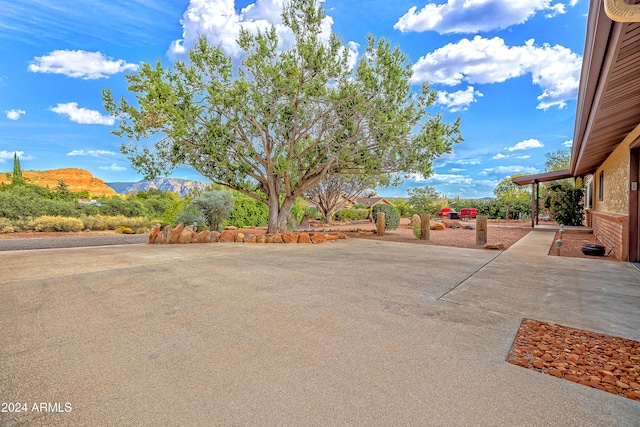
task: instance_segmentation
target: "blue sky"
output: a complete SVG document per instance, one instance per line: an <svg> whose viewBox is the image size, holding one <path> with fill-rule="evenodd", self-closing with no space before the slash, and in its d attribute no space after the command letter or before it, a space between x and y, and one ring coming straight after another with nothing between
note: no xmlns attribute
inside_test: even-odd
<svg viewBox="0 0 640 427"><path fill-rule="evenodd" d="M449 197L475 198L492 196L495 183L516 173L532 174L544 170L545 153L571 146L588 8L587 0L435 0L365 0L359 1L325 0L326 28L338 33L354 54L361 54L367 33L387 38L408 54L413 64L416 87L426 79L438 93L438 103L431 110L451 121L460 115L465 141L455 146L453 153L436 160L435 174L427 179L414 175L398 188L378 189L381 196L404 196L407 188L430 185ZM161 60L166 65L185 57L184 53L201 33L223 46L229 54L237 55L235 40L239 27L254 29L270 24L279 26L283 0L78 0L71 2L55 0L0 0L0 111L0 171L11 171L14 152L19 153L23 171L75 167L86 169L105 182L142 180L118 148L123 141L109 133L115 124L102 107L101 88L110 87L117 98L127 94L123 73L134 71L140 62ZM172 176L187 179L205 180L191 169L181 167Z"/></svg>

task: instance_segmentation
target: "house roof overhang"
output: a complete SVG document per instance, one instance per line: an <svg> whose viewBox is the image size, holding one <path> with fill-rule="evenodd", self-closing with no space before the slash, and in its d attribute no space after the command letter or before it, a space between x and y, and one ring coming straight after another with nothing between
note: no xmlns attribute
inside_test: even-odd
<svg viewBox="0 0 640 427"><path fill-rule="evenodd" d="M625 23L612 21L605 13L603 0L591 0L577 105L570 168L572 176L582 176L595 171L613 151L618 145L640 122L640 73L636 70L640 69L640 22ZM638 4L640 0L631 0L629 4Z"/></svg>
<svg viewBox="0 0 640 427"><path fill-rule="evenodd" d="M547 174L532 175L515 178L513 182L520 185L586 175L594 172L609 156L623 140L640 122L640 42L640 23L636 22L625 23L612 21L605 12L603 0L591 0L587 24L586 38L578 93L573 141L569 172L569 176L548 179ZM628 4L639 4L640 0L630 0Z"/></svg>
<svg viewBox="0 0 640 427"><path fill-rule="evenodd" d="M549 172L533 175L521 176L512 178L512 183L519 185L524 185L545 182L553 181L573 177L569 169L564 170Z"/></svg>

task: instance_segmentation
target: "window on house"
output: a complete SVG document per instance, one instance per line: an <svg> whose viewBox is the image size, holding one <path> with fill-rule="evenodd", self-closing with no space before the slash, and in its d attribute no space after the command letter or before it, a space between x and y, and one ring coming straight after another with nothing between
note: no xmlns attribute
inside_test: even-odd
<svg viewBox="0 0 640 427"><path fill-rule="evenodd" d="M594 184L592 179L589 183L587 195L587 207L591 209L593 208L593 198Z"/></svg>
<svg viewBox="0 0 640 427"><path fill-rule="evenodd" d="M604 171L601 171L599 175L598 195L598 199L599 201L603 201L604 197Z"/></svg>

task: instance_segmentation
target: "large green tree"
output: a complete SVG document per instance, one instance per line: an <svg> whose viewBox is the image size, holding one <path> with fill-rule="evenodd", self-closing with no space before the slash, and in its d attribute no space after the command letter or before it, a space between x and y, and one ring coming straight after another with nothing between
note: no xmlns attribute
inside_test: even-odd
<svg viewBox="0 0 640 427"><path fill-rule="evenodd" d="M320 182L327 173L371 174L393 172L431 174L433 160L462 140L458 121L448 124L438 115L432 116L425 110L435 102L435 93L425 83L417 93L411 90L411 66L406 55L387 41L368 35L365 50L354 69L349 63L349 53L338 36L332 33L328 40L321 34L325 12L319 0L290 0L283 9L283 23L292 31L295 41L289 49L281 50L275 28L254 34L242 29L237 42L245 54L236 68L231 57L201 38L190 52L188 63L179 61L166 69L160 64L142 64L137 73L126 75L130 90L136 97L136 106L124 98L116 103L109 89L102 91L106 110L121 120L113 133L129 140L120 148L130 159L134 167L149 177L163 174L180 165L189 165L215 183L231 188L267 204L269 209L268 232L284 232L295 200ZM150 145L140 144L141 139L156 138Z"/></svg>
<svg viewBox="0 0 640 427"><path fill-rule="evenodd" d="M416 211L420 213L426 213L433 215L439 212L446 202L443 199L441 194L434 188L428 185L422 188L411 188L406 191L409 196L409 202Z"/></svg>
<svg viewBox="0 0 640 427"><path fill-rule="evenodd" d="M529 206L531 196L527 189L517 185L512 182L511 179L522 175L515 175L512 177L508 177L499 182L494 189L494 194L498 200L505 208L505 219L510 219L510 209Z"/></svg>
<svg viewBox="0 0 640 427"><path fill-rule="evenodd" d="M548 172L558 171L562 170L569 169L570 165L571 153L567 150L559 149L545 154L546 159L545 164L545 171Z"/></svg>

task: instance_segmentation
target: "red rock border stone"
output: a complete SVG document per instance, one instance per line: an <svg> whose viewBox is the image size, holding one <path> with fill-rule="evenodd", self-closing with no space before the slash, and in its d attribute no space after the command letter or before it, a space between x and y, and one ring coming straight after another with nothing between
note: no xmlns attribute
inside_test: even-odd
<svg viewBox="0 0 640 427"><path fill-rule="evenodd" d="M193 226L185 226L182 222L174 228L168 224L163 230L158 223L151 231L149 235L149 244L176 244L199 243L213 243L217 242L224 243L313 243L317 244L337 240L350 238L345 234L340 232L332 233L303 232L299 233L271 234L246 234L238 230L234 227L228 227L220 233L216 231L210 232L207 230L196 232Z"/></svg>
<svg viewBox="0 0 640 427"><path fill-rule="evenodd" d="M520 366L635 400L640 401L640 342L623 338L596 333L528 319L524 318L508 355L507 362Z"/></svg>

